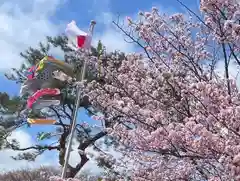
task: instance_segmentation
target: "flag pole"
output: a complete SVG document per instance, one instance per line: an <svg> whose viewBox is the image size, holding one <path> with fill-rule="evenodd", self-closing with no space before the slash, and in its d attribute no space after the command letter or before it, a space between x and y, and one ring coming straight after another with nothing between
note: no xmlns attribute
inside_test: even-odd
<svg viewBox="0 0 240 181"><path fill-rule="evenodd" d="M78 108L80 104L80 100L81 92L80 88L77 87L77 99L74 112L72 125L71 126L71 131L69 137L69 141L66 149L66 153L64 163L61 177L62 179L66 177L67 167L68 169L68 163L70 156L70 154L74 132L76 126L77 118ZM82 81L83 81L85 77L86 67L87 62L85 58L82 71L81 80ZM91 22L89 30L89 34L92 35L93 33L94 26L96 23L95 21L91 21Z"/></svg>

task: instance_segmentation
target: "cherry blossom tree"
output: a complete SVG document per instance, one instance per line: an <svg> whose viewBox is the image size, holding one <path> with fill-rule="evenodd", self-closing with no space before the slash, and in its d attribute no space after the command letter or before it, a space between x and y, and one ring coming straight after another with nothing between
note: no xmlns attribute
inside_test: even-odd
<svg viewBox="0 0 240 181"><path fill-rule="evenodd" d="M230 77L229 70L229 63L234 62L239 65L240 7L238 0L201 0L202 18L193 12L180 2L189 11L190 17L183 14L166 15L159 12L156 8L152 8L151 12L139 12L139 19L135 20L127 18L128 26L124 27L118 22L112 22L134 43L141 48L143 52L130 54L119 65L113 56L110 61L102 65L102 77L104 84L94 81L86 85L85 90L88 94L94 107L103 113L105 122L111 124L107 129L108 133L119 140L122 145L119 149L126 159L116 161L116 167L121 168L125 167L125 171L130 170L131 180L141 181L146 180L157 181L161 180L172 181L198 181L202 180L215 181L240 180L240 93L234 77ZM216 64L222 61L224 62L224 76L216 71Z"/></svg>

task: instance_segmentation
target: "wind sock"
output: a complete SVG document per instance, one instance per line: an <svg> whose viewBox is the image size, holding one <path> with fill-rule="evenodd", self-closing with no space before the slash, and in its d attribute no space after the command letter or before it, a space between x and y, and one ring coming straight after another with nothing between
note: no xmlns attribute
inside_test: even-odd
<svg viewBox="0 0 240 181"><path fill-rule="evenodd" d="M44 83L48 83L45 81L41 81L34 79L29 79L25 81L21 86L20 92L20 96L22 96L26 94L27 93L32 94L38 90L40 90L43 86Z"/></svg>
<svg viewBox="0 0 240 181"><path fill-rule="evenodd" d="M61 101L59 100L49 99L45 99L41 98L39 99L32 104L32 110L37 111L35 110L40 110L46 107L53 106L57 106L61 104Z"/></svg>
<svg viewBox="0 0 240 181"><path fill-rule="evenodd" d="M29 78L22 84L20 92L21 97L27 93L31 94L41 89L48 88L58 88L60 89L65 87L67 82L63 82L53 77L53 72L56 71L60 71L69 76L69 77L73 77L74 75L73 67L70 65L62 61L54 59L53 57L47 56L39 62L36 66L37 71L35 71L34 76L31 77L33 78Z"/></svg>
<svg viewBox="0 0 240 181"><path fill-rule="evenodd" d="M47 56L43 58L38 64L36 70L36 72L38 72L44 69L44 68L48 68L49 67L45 65L48 64L52 64L49 66L54 66L59 69L63 71L70 76L74 75L73 74L73 67L65 62L63 61L58 60L54 58L51 56Z"/></svg>
<svg viewBox="0 0 240 181"><path fill-rule="evenodd" d="M28 118L27 121L29 124L55 124L56 122L56 120L50 119L36 119Z"/></svg>
<svg viewBox="0 0 240 181"><path fill-rule="evenodd" d="M27 80L21 85L20 94L22 96L26 95L28 92L28 94L32 94L41 89L52 88L63 88L67 85L65 83L58 80L54 78L53 77L51 73L53 72L50 72L46 69L45 69L40 73L33 79L29 79Z"/></svg>
<svg viewBox="0 0 240 181"><path fill-rule="evenodd" d="M32 95L32 96L28 98L27 102L27 106L30 110L31 109L34 103L41 97L47 95L53 95L51 96L59 95L61 93L59 89L55 88L57 89L52 89L46 88L48 89L43 89L39 90Z"/></svg>
<svg viewBox="0 0 240 181"><path fill-rule="evenodd" d="M75 50L80 49L82 48L87 49L91 47L92 36L91 32L89 33L87 33L79 29L75 21L72 21L72 22L68 24L66 29L65 32L67 36L68 40L68 43L69 47Z"/></svg>
<svg viewBox="0 0 240 181"><path fill-rule="evenodd" d="M32 79L33 79L35 74L36 66L33 66L27 70L26 73L27 78L31 80Z"/></svg>
<svg viewBox="0 0 240 181"><path fill-rule="evenodd" d="M63 82L66 82L71 83L75 80L73 78L65 74L64 72L60 71L54 71L53 74L53 78L57 79Z"/></svg>
<svg viewBox="0 0 240 181"><path fill-rule="evenodd" d="M39 135L37 137L38 141L41 141L51 136L51 133L48 133L43 132L39 133Z"/></svg>

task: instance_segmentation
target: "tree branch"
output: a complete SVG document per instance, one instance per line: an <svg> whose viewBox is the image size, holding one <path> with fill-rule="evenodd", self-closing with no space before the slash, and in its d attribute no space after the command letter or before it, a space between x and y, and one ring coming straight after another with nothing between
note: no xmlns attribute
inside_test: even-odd
<svg viewBox="0 0 240 181"><path fill-rule="evenodd" d="M27 147L25 148L18 148L15 146L11 145L13 150L18 151L24 151L32 149L39 150L48 150L46 149L51 150L57 149L58 151L60 147L58 146L47 146L49 145L43 146L39 145Z"/></svg>
<svg viewBox="0 0 240 181"><path fill-rule="evenodd" d="M106 135L108 133L106 132L101 132L99 133L94 136L94 137L89 139L85 141L81 144L79 145L78 149L80 150L84 150L89 146L99 139Z"/></svg>
<svg viewBox="0 0 240 181"><path fill-rule="evenodd" d="M55 110L52 106L48 107L55 113L58 118L59 122L57 123L60 125L65 129L65 125L63 123L61 116L56 109Z"/></svg>

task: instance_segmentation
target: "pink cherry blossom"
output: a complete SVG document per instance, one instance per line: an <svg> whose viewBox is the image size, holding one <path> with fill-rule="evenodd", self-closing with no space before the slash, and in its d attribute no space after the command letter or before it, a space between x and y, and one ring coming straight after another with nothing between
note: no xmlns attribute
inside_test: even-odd
<svg viewBox="0 0 240 181"><path fill-rule="evenodd" d="M150 180L155 181L164 180L168 181L177 180L207 180L211 181L226 180L238 180L240 173L239 159L240 139L240 94L235 80L217 73L213 61L223 61L223 44L229 48L227 53L232 54L237 52L239 45L239 24L236 20L239 16L239 2L235 0L201 0L201 9L204 14L204 22L199 22L194 18L187 18L182 14L176 14L169 16L160 13L156 8L149 12L139 14L141 20L128 24L128 29L135 34L124 32L142 47L142 52L130 54L122 61L120 66L113 66L110 59L109 64L104 67L106 84L92 82L84 88L94 105L103 112L105 120L115 126L108 129L109 134L116 137L122 146L117 150L123 154L127 161L115 160L116 168L121 167L130 170L132 181ZM215 52L216 48L220 51ZM233 61L237 62L236 57Z"/></svg>

